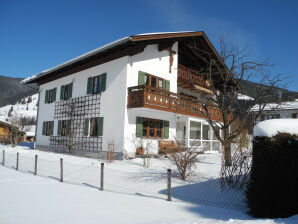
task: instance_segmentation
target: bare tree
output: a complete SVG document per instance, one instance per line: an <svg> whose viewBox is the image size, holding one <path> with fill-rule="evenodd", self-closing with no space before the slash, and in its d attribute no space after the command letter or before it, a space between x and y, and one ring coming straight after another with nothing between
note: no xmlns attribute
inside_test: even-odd
<svg viewBox="0 0 298 224"><path fill-rule="evenodd" d="M174 164L178 171L181 179L185 180L194 173L196 168L197 156L202 153L199 148L198 144L194 144L189 147L185 147L183 143L181 143L178 141L176 141L176 149L172 151L172 153L167 154L167 158L171 161L170 162Z"/></svg>
<svg viewBox="0 0 298 224"><path fill-rule="evenodd" d="M21 117L16 113L15 113L11 116L10 121L11 125L9 127L9 139L13 147L15 147L19 141L19 139L25 134L23 133L25 132L21 131L23 127L22 120L21 122Z"/></svg>
<svg viewBox="0 0 298 224"><path fill-rule="evenodd" d="M77 119L77 114L75 102L71 100L67 100L64 105L63 112L61 112L67 119L67 129L66 127L67 133L62 133L65 135L64 138L56 138L52 140L56 141L59 145L63 145L66 146L68 152L70 155L73 151L73 149L82 145L87 144L83 141L78 141L77 138L80 134L79 131L82 124L82 119Z"/></svg>
<svg viewBox="0 0 298 224"><path fill-rule="evenodd" d="M283 80L280 75L273 76L269 73L268 69L272 66L267 60L259 62L253 60L249 60L246 54L246 50L241 50L236 47L229 47L224 38L225 37L221 37L219 55L210 52L199 47L195 40L187 45L191 51L197 58L200 63L196 72L203 77L209 87L209 91L203 92L201 97L197 102L201 107L199 112L204 116L212 128L216 137L221 143L223 147L224 166L232 166L232 160L231 145L240 135L243 129L247 129L260 116L268 102L272 101L272 95L277 86ZM245 95L245 90L241 84L245 81L251 80L257 82L257 92L254 98L245 101L239 100L239 96ZM233 127L234 121L240 121L237 126ZM219 121L214 116L215 111L218 113Z"/></svg>
<svg viewBox="0 0 298 224"><path fill-rule="evenodd" d="M143 159L143 163L144 167L149 168L151 164L152 153L153 147L153 141L150 139L142 137L136 137L133 135L132 134L131 142L134 146L136 151L136 154L140 155Z"/></svg>

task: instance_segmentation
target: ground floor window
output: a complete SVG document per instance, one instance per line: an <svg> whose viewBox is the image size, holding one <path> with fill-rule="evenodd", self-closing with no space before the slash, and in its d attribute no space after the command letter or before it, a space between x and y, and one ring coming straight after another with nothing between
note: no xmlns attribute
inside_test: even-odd
<svg viewBox="0 0 298 224"><path fill-rule="evenodd" d="M84 136L90 136L95 137L104 135L103 134L103 117L96 117L94 118L86 118L84 124Z"/></svg>
<svg viewBox="0 0 298 224"><path fill-rule="evenodd" d="M169 122L167 121L155 119L141 117L137 117L136 126L136 135L137 137L154 138L169 138Z"/></svg>
<svg viewBox="0 0 298 224"><path fill-rule="evenodd" d="M52 136L53 134L54 125L54 121L44 121L43 124L42 135L48 136Z"/></svg>
<svg viewBox="0 0 298 224"><path fill-rule="evenodd" d="M59 120L58 123L58 129L57 134L62 136L66 136L70 135L71 131L70 128L71 130L71 125L70 120Z"/></svg>
<svg viewBox="0 0 298 224"><path fill-rule="evenodd" d="M190 122L190 139L201 139L201 122L191 121Z"/></svg>

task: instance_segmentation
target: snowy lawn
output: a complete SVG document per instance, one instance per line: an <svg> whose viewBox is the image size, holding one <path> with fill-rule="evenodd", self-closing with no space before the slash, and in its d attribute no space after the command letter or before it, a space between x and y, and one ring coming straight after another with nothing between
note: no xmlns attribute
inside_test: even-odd
<svg viewBox="0 0 298 224"><path fill-rule="evenodd" d="M221 154L206 154L199 156L195 175L187 181L181 181L173 165L166 158L152 159L150 168L144 168L142 159L137 159L118 161L111 163L105 163L104 182L104 190L109 191L134 195L156 198L164 201L167 197L167 168L173 169L172 187L173 199L197 204L214 206L231 209L244 212L246 208L243 195L240 191L228 190L222 191L219 184L219 174L221 163ZM19 171L34 173L34 156L38 154L38 175L44 176L48 178L59 180L60 176L60 158L64 159L64 182L78 184L98 189L100 186L100 163L104 161L60 154L27 149L19 146L15 148L4 146L0 149L5 149L6 153L5 158L5 167L16 167L16 153L20 152L19 163ZM2 161L2 153L0 150L0 161Z"/></svg>
<svg viewBox="0 0 298 224"><path fill-rule="evenodd" d="M172 202L151 198L101 191L94 188L80 186L71 184L61 183L52 179L35 176L26 173L18 172L12 169L0 166L0 196L1 200L0 215L0 224L18 224L22 223L27 224L70 224L117 223L163 223L180 224L201 223L205 224L222 223L246 224L250 223L257 224L280 224L284 223L291 224L298 223L298 215L287 219L278 219L274 220L266 219L253 219L246 215L235 211L189 203L176 201Z"/></svg>

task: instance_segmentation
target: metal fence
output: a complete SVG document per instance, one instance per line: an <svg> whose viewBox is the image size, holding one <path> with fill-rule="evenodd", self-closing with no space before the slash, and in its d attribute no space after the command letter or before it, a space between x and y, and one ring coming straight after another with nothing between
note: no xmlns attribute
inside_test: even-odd
<svg viewBox="0 0 298 224"><path fill-rule="evenodd" d="M19 171L37 175L69 183L83 185L101 190L162 199L166 200L171 199L175 201L178 200L190 202L194 204L220 207L245 212L246 208L244 200L243 192L230 189L226 190L222 190L218 179L209 179L198 181L186 182L179 179L175 173L170 173L166 170L163 172L148 172L144 173L136 170L129 171L116 169L112 167L102 165L100 161L95 162L90 165L84 165L61 160L40 158L36 155L26 155L26 153L20 153L2 150L0 152L0 163L6 167L16 169Z"/></svg>

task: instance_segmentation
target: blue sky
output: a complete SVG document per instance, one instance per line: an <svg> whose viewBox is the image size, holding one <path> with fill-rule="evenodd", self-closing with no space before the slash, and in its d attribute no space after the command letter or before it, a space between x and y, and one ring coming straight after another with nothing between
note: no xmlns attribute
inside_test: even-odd
<svg viewBox="0 0 298 224"><path fill-rule="evenodd" d="M80 0L28 0L24 1L0 0L0 75L15 77L27 77L54 66L102 45L125 36L141 33L189 30L200 31L205 31L212 42L217 46L218 36L224 34L232 43L241 47L247 47L251 59L256 60L269 59L275 65L272 69L272 73L280 73L289 77L287 81L287 88L298 92L298 1L294 0L244 0L240 1L232 0L211 0L207 1L173 0L110 0L106 1Z"/></svg>

